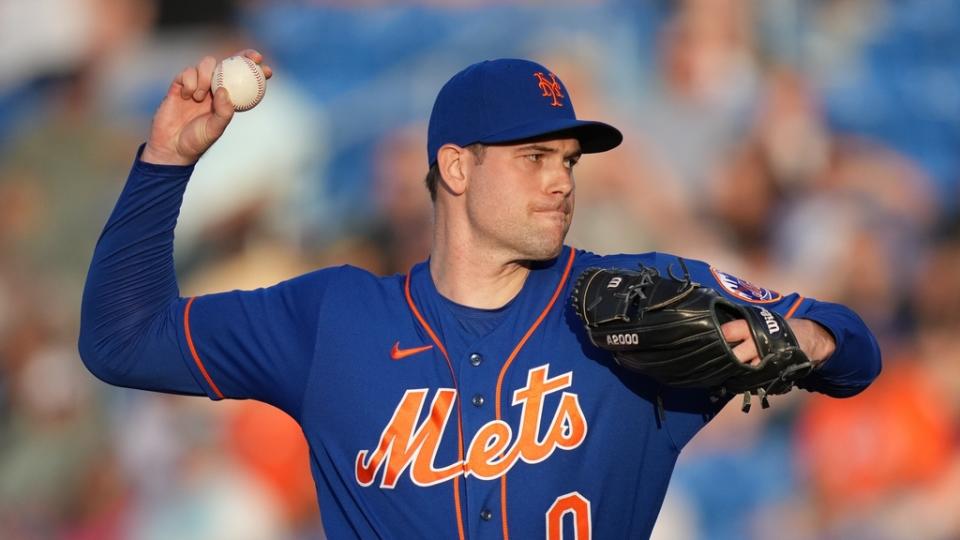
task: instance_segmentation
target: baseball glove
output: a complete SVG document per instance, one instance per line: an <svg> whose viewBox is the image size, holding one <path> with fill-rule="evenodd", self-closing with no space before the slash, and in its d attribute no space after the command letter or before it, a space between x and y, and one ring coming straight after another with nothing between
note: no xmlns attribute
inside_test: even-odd
<svg viewBox="0 0 960 540"><path fill-rule="evenodd" d="M655 268L641 265L640 270L589 268L578 277L572 296L574 309L584 323L592 344L612 352L617 362L626 369L641 373L671 387L708 389L718 398L731 394L744 393L743 411L749 412L751 394L759 395L764 408L769 407L767 395L785 393L812 370L812 364L801 350L794 334L782 316L759 306L735 304L713 290L692 282L684 261L680 259L683 276L677 277L670 268L667 276L661 276ZM736 318L746 321L757 345L761 363L753 366L740 362L732 352L732 344L725 341L719 326Z"/></svg>

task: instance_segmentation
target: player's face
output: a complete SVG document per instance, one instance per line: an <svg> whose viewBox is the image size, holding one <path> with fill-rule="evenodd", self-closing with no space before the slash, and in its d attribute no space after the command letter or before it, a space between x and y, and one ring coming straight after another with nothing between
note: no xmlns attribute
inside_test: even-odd
<svg viewBox="0 0 960 540"><path fill-rule="evenodd" d="M574 185L573 168L581 154L579 142L575 139L552 139L518 144L490 146L486 147L481 162L472 166L467 193L467 210L476 242L506 253L513 260L542 260L555 257L559 254L572 220L574 205Z"/></svg>

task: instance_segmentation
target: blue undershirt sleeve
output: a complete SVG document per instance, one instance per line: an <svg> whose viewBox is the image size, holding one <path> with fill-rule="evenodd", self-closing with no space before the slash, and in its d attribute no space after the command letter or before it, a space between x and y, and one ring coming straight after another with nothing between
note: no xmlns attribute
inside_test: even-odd
<svg viewBox="0 0 960 540"><path fill-rule="evenodd" d="M120 386L175 393L203 395L204 391L181 358L174 305L179 295L173 264L173 234L184 190L194 167L158 166L139 161L139 152L122 193L97 242L83 293L79 341L80 355L88 369L101 380Z"/></svg>
<svg viewBox="0 0 960 540"><path fill-rule="evenodd" d="M808 319L818 323L832 334L836 343L836 351L813 372L798 382L798 387L836 397L849 397L857 394L863 390L881 373L881 353L876 339L859 316L847 307L838 304L805 299L793 316Z"/></svg>
<svg viewBox="0 0 960 540"><path fill-rule="evenodd" d="M297 414L314 351L319 307L331 271L317 271L266 289L246 292L237 291L188 299L180 298L174 267L173 252L174 231L183 194L193 167L150 165L139 160L139 153L125 186L95 248L83 295L79 343L80 356L92 374L113 385L171 393L239 398L254 398L271 403L293 414Z"/></svg>

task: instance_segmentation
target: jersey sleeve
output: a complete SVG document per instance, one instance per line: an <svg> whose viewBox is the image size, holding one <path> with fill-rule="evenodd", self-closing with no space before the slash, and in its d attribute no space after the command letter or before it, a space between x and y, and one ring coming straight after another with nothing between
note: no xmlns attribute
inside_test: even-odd
<svg viewBox="0 0 960 540"><path fill-rule="evenodd" d="M178 300L174 305L180 355L203 390L212 399L235 398L251 398L273 404L298 416L310 369L315 359L319 329L319 318L326 292L336 278L339 269L329 268L307 274L270 287L251 291L234 291Z"/></svg>
<svg viewBox="0 0 960 540"><path fill-rule="evenodd" d="M260 399L296 415L315 343L318 310L328 280L335 271L319 271L266 289L244 292L231 292L190 299L180 298L174 267L173 254L174 231L184 191L193 167L151 165L137 159L114 209L96 245L83 294L79 341L80 355L88 369L99 378L114 385L170 393Z"/></svg>

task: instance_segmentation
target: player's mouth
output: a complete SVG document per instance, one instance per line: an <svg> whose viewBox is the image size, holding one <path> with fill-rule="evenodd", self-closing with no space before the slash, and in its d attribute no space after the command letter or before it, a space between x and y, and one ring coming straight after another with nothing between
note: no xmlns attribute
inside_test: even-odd
<svg viewBox="0 0 960 540"><path fill-rule="evenodd" d="M564 201L556 204L542 205L533 207L533 212L550 216L556 216L566 218L571 212L572 208L570 204Z"/></svg>
<svg viewBox="0 0 960 540"><path fill-rule="evenodd" d="M535 215L541 216L546 219L547 223L551 223L551 227L555 224L558 226L565 228L569 223L571 219L570 214L566 211L562 209L550 209L548 210L539 210L535 211Z"/></svg>

